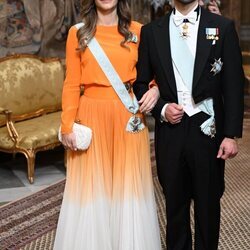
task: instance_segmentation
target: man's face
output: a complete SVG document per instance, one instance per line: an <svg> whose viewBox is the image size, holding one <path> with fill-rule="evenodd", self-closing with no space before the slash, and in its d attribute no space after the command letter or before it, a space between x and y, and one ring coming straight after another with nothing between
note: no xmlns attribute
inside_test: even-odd
<svg viewBox="0 0 250 250"><path fill-rule="evenodd" d="M175 0L175 2L178 2L182 4L186 4L184 5L188 4L199 1L197 0Z"/></svg>

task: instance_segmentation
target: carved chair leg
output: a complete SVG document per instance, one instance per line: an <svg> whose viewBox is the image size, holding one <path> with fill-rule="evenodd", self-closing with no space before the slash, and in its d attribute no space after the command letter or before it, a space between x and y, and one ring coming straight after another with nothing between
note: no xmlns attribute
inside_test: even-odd
<svg viewBox="0 0 250 250"><path fill-rule="evenodd" d="M33 184L34 180L34 172L35 158L35 154L34 150L29 150L28 154L26 155L28 167L28 177L30 184Z"/></svg>

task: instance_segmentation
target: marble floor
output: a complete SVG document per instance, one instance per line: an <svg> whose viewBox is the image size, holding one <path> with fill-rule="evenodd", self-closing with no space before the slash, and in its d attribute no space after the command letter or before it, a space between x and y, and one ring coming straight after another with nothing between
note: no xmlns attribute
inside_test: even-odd
<svg viewBox="0 0 250 250"><path fill-rule="evenodd" d="M34 184L30 184L27 178L27 167L26 158L21 154L17 154L14 159L11 154L0 153L0 204L12 201L21 198L48 186L64 178L65 177L64 156L64 150L61 146L53 150L37 153L36 163L35 168L35 179Z"/></svg>

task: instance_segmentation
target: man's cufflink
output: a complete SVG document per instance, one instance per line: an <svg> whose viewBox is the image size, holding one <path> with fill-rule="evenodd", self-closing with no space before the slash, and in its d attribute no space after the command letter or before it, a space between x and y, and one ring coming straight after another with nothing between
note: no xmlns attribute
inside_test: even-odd
<svg viewBox="0 0 250 250"><path fill-rule="evenodd" d="M168 120L162 115L161 114L160 121L161 123L166 122L168 122Z"/></svg>

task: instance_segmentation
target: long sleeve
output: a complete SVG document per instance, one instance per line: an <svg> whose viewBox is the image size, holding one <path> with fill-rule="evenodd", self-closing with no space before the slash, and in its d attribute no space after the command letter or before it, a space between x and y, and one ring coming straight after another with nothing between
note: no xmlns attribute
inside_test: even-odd
<svg viewBox="0 0 250 250"><path fill-rule="evenodd" d="M234 27L233 22L231 22L227 29L224 41L223 48L223 57L222 61L224 62L222 76L224 108L225 113L224 134L226 136L232 136L241 137L242 133L242 127L244 107L244 75L242 65L241 51L240 51L238 39L236 31Z"/></svg>
<svg viewBox="0 0 250 250"><path fill-rule="evenodd" d="M148 47L147 40L144 27L142 27L141 34L140 43L138 51L138 55L137 70L137 78L134 84L133 88L138 100L142 98L143 94L144 94L148 91L149 87L149 82L151 82L153 78L153 75L150 63Z"/></svg>
<svg viewBox="0 0 250 250"><path fill-rule="evenodd" d="M149 36L147 36L146 31L146 26L143 26L141 32L141 37L140 41L138 57L137 70L137 78L133 86L134 92L138 100L140 100L144 94L148 91L149 87L153 85L154 87L154 74L150 59ZM160 121L161 119L161 113L163 106L167 103L160 97L152 111L152 114L156 120ZM158 86L157 83L156 86Z"/></svg>
<svg viewBox="0 0 250 250"><path fill-rule="evenodd" d="M69 31L66 47L66 77L64 83L62 97L62 118L61 116L62 123L61 125L62 129L62 133L64 134L72 132L72 128L76 115L79 103L80 95L81 70L81 61L80 52L75 49L78 48L77 29L73 25Z"/></svg>

